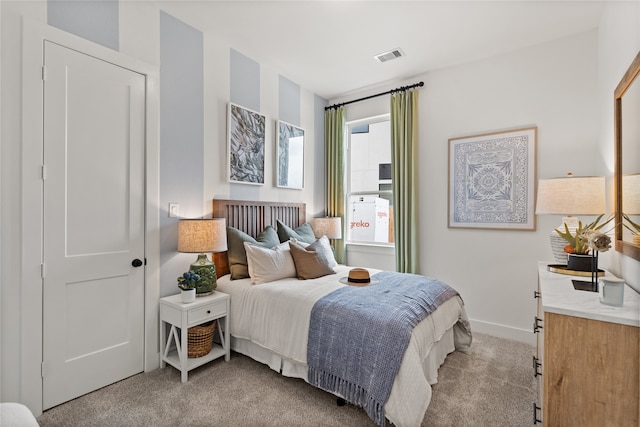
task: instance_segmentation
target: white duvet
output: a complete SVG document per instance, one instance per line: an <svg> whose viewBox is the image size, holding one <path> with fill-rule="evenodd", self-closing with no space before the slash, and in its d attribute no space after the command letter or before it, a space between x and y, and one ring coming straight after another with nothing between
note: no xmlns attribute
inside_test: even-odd
<svg viewBox="0 0 640 427"><path fill-rule="evenodd" d="M337 274L310 280L284 279L252 286L249 279L231 280L229 275L218 279L218 290L231 295L230 317L230 332L233 337L249 341L279 356L284 360L298 366L298 375L306 381L306 358L309 324L312 308L316 301L331 292L344 286L338 279L347 275L350 267L340 265L336 268ZM431 384L437 382L437 369L448 352L453 351L452 344L444 343L445 351L435 357L429 357L432 350L451 328L457 350L468 351L471 340L466 313L461 299L456 297L445 302L433 313L415 327L410 342L395 380L389 400L385 406L385 416L397 426L420 426L431 398ZM371 276L378 270L369 269ZM458 319L465 326L457 325Z"/></svg>

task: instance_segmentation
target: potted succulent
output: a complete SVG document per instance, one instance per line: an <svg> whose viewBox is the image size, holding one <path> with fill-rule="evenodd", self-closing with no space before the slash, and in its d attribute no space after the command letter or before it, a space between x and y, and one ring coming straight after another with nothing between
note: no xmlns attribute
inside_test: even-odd
<svg viewBox="0 0 640 427"><path fill-rule="evenodd" d="M186 271L182 276L177 278L178 286L181 290L181 297L183 303L187 303L194 302L196 297L196 285L200 279L199 275L190 271Z"/></svg>
<svg viewBox="0 0 640 427"><path fill-rule="evenodd" d="M601 224L599 223L604 214L602 214L594 221L583 226L582 222L578 220L578 227L573 235L565 223L565 231L556 230L557 233L568 242L564 249L568 256L567 269L577 271L592 271L592 269L597 269L597 260L593 251L598 251L602 252L607 251L610 247L611 240L609 236L599 231L603 227L613 219L613 216ZM596 265L592 265L595 261Z"/></svg>

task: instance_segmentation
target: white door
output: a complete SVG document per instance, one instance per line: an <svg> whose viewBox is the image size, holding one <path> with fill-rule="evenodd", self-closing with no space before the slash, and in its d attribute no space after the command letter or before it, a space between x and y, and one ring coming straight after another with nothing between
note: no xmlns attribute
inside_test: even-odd
<svg viewBox="0 0 640 427"><path fill-rule="evenodd" d="M43 409L49 408L142 371L144 360L144 266L134 267L132 260L144 260L144 164L145 76L53 43L45 42L44 103L44 174L43 359Z"/></svg>

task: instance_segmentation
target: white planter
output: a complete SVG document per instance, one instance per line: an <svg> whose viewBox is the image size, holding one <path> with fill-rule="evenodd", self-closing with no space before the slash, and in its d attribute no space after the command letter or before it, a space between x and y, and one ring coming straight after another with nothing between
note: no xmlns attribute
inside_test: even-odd
<svg viewBox="0 0 640 427"><path fill-rule="evenodd" d="M196 290L197 289L194 288L187 290L181 290L181 299L182 303L191 303L195 301L196 297Z"/></svg>

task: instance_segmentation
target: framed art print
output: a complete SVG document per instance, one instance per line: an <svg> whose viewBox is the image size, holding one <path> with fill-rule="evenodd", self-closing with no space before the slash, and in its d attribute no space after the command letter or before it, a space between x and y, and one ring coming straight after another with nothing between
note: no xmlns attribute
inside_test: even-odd
<svg viewBox="0 0 640 427"><path fill-rule="evenodd" d="M304 189L304 140L305 134L304 130L294 125L281 121L277 121L277 150L276 154L277 162L277 172L276 181L277 187L296 189Z"/></svg>
<svg viewBox="0 0 640 427"><path fill-rule="evenodd" d="M524 230L535 230L535 194L536 174L535 170L537 127L449 139L449 184L448 227L453 228L482 228Z"/></svg>
<svg viewBox="0 0 640 427"><path fill-rule="evenodd" d="M228 109L228 176L230 182L258 185L264 185L264 173L266 117L259 113L229 102Z"/></svg>

